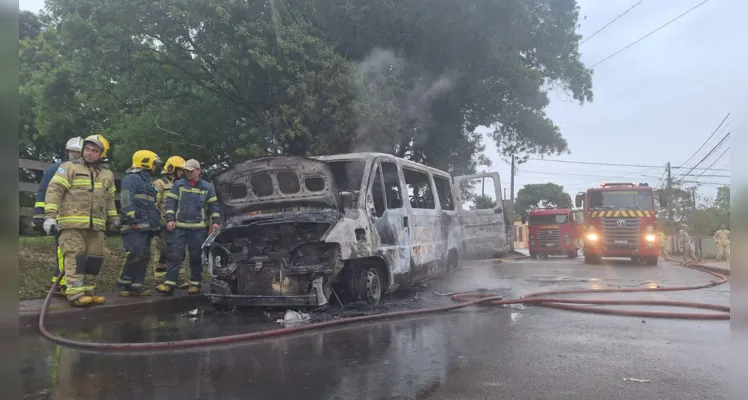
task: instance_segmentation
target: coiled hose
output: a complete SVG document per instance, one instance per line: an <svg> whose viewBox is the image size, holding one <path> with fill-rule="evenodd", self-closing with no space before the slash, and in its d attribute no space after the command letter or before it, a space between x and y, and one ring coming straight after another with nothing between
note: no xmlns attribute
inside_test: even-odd
<svg viewBox="0 0 748 400"><path fill-rule="evenodd" d="M60 273L47 294L39 317L38 326L41 335L50 341L62 346L91 350L120 352L131 351L181 349L232 343L282 336L363 322L379 321L418 315L432 314L450 311L477 305L485 305L500 306L514 304L533 304L537 306L591 313L651 318L691 319L700 320L730 320L730 306L725 306L690 302L647 300L619 300L573 299L554 297L560 295L602 293L665 292L692 290L714 287L725 283L729 280L724 276L693 264L684 264L683 266L713 275L719 279L706 284L694 286L643 288L582 289L536 292L517 299L505 300L501 297L487 293L462 293L452 295L452 299L459 304L414 310L400 311L346 318L292 327L216 337L175 341L136 343L107 343L85 342L64 338L50 333L45 327L45 319L51 299L64 272ZM666 306L712 310L721 313L683 313L656 311L609 309L592 306L595 305L633 305Z"/></svg>

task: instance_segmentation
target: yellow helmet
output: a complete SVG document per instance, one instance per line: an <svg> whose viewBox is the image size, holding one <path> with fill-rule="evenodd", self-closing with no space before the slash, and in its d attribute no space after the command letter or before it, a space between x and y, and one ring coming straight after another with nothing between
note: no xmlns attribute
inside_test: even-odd
<svg viewBox="0 0 748 400"><path fill-rule="evenodd" d="M132 168L137 168L149 170L153 168L154 164L160 164L161 160L155 152L148 150L138 150L133 154L132 159Z"/></svg>
<svg viewBox="0 0 748 400"><path fill-rule="evenodd" d="M107 158L108 153L110 149L110 144L108 140L102 135L90 135L83 140L83 147L87 143L93 143L102 150L101 159Z"/></svg>
<svg viewBox="0 0 748 400"><path fill-rule="evenodd" d="M162 172L167 173L172 173L178 168L184 168L185 164L185 160L179 156L173 156L167 159Z"/></svg>

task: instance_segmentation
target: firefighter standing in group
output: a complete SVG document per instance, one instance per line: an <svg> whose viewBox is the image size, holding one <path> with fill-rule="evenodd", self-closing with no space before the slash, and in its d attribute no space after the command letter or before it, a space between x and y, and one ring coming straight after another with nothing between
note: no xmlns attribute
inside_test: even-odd
<svg viewBox="0 0 748 400"><path fill-rule="evenodd" d="M101 135L91 135L84 139L81 159L62 163L48 185L45 197L45 218L42 227L47 234L59 229L59 241L63 259L67 284L66 296L71 305L78 307L105 303L106 297L95 295L95 279L103 263L105 235L106 230L115 231L119 230L119 219L114 200L116 188L113 173L104 163L110 148L109 142Z"/></svg>
<svg viewBox="0 0 748 400"><path fill-rule="evenodd" d="M45 210L44 212L46 191L51 180L64 161L59 161L48 167L44 172L36 195L35 212L33 219L36 229L42 232ZM67 141L66 146L67 160L71 161L79 159L81 155L83 138L79 137L74 137ZM63 261L59 245L59 232L53 232L55 238L57 259L52 274L52 283L56 282L57 277L64 267ZM65 295L66 283L64 276L57 287L56 294Z"/></svg>
<svg viewBox="0 0 748 400"><path fill-rule="evenodd" d="M151 242L154 236L160 232L160 222L161 218L157 205L157 190L152 180L153 175L161 163L156 153L148 150L139 150L133 154L131 168L126 171L126 175L121 182L120 202L122 215L120 219L122 223L121 232L122 240L126 251L121 272L117 282L121 296L125 297L133 295L150 296L151 292L145 285L146 270L150 259Z"/></svg>
<svg viewBox="0 0 748 400"><path fill-rule="evenodd" d="M682 249L683 263L689 260L696 260L693 250L691 246L691 239L689 233L687 232L688 224L682 224L681 229L678 235L679 243Z"/></svg>
<svg viewBox="0 0 748 400"><path fill-rule="evenodd" d="M659 240L660 249L660 253L664 260L665 259L669 259L669 253L667 249L667 238L664 232L660 231L659 234L660 242Z"/></svg>
<svg viewBox="0 0 748 400"><path fill-rule="evenodd" d="M175 181L184 177L184 170L185 160L179 156L172 156L166 162L163 168L164 178L155 180L154 184L157 190L157 203L161 216L161 227L164 231L166 227L166 203L167 195L173 186ZM154 280L157 286L164 283L166 275L167 265L167 248L163 233L154 239L154 248L155 246L153 265L154 263ZM189 287L189 282L184 279L185 268L184 263L180 266L176 288L183 289Z"/></svg>
<svg viewBox="0 0 748 400"><path fill-rule="evenodd" d="M727 228L725 224L722 224L720 229L715 232L714 239L716 243L717 247L717 253L716 260L719 261L723 259L729 263L730 261L730 232Z"/></svg>
<svg viewBox="0 0 748 400"><path fill-rule="evenodd" d="M189 294L199 294L202 278L202 245L207 237L206 224L206 217L211 219L210 233L217 229L220 216L215 189L211 184L200 179L201 167L197 160L191 159L185 162L184 167L186 178L176 181L167 196L166 205L166 214L167 226L166 239L168 250L168 262L167 275L164 284L158 286L157 290L162 294L172 295L176 286L179 268L183 260L186 246L189 250L190 280Z"/></svg>

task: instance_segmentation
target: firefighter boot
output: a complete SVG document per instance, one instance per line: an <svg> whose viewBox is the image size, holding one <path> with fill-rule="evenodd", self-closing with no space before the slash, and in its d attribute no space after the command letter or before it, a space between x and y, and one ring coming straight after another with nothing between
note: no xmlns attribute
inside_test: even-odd
<svg viewBox="0 0 748 400"><path fill-rule="evenodd" d="M164 283L159 285L156 289L158 292L165 295L170 296L174 295L175 288L175 284L170 284Z"/></svg>
<svg viewBox="0 0 748 400"><path fill-rule="evenodd" d="M200 285L189 284L188 294L191 295L195 295L200 294L200 289L201 289Z"/></svg>
<svg viewBox="0 0 748 400"><path fill-rule="evenodd" d="M75 307L86 307L91 305L95 303L93 297L84 295L74 300L70 300L70 304Z"/></svg>
<svg viewBox="0 0 748 400"><path fill-rule="evenodd" d="M131 287L130 294L132 296L151 296L152 294L151 290L146 286L139 284L134 283Z"/></svg>

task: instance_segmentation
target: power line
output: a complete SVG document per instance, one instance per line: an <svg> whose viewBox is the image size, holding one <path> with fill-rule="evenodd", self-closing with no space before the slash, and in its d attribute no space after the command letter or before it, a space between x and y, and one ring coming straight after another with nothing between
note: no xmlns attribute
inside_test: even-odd
<svg viewBox="0 0 748 400"><path fill-rule="evenodd" d="M580 45L583 44L611 25L630 11L637 6L643 2L643 0L640 0L639 2L635 4L619 15L602 27L596 31L591 35L585 39L581 42L580 41Z"/></svg>
<svg viewBox="0 0 748 400"><path fill-rule="evenodd" d="M731 113L728 112L727 114L720 123L717 127L703 144L683 163L682 162L681 167L685 165L686 164L698 154L706 145L718 131L720 128L729 117Z"/></svg>
<svg viewBox="0 0 748 400"><path fill-rule="evenodd" d="M712 166L722 158L730 149L729 145L725 150L715 161L710 164L710 168ZM694 178L697 179L703 176L706 176L703 174L707 171L704 171L699 175Z"/></svg>
<svg viewBox="0 0 748 400"><path fill-rule="evenodd" d="M720 147L721 147L730 136L731 132L728 132L707 154L693 167L689 170L686 174L682 175L679 181L688 176L691 172L708 158L712 154Z"/></svg>
<svg viewBox="0 0 748 400"><path fill-rule="evenodd" d="M628 164L603 163L595 162L576 161L564 160L554 160L538 158L528 158L528 160L550 162L565 163L576 164L591 165L612 166L623 167L646 168L663 168L665 165L650 165ZM712 168L711 170L716 171L725 171L729 172L729 169L716 169ZM687 167L677 167L673 166L672 169L681 168L689 168ZM694 168L700 170L706 170L706 168Z"/></svg>
<svg viewBox="0 0 748 400"><path fill-rule="evenodd" d="M654 30L630 44L610 55L598 62L591 66L590 68L593 68L612 58L622 52L643 40L674 22L686 15L692 11L706 3L711 0L704 0L704 1L671 20L670 21Z"/></svg>

